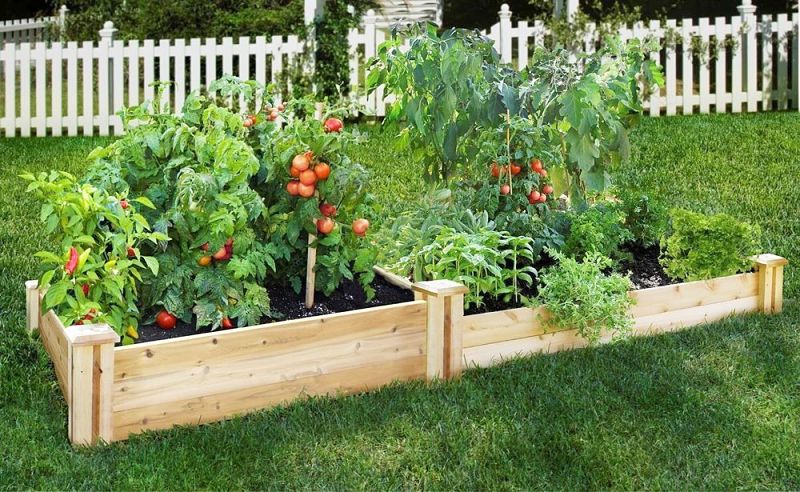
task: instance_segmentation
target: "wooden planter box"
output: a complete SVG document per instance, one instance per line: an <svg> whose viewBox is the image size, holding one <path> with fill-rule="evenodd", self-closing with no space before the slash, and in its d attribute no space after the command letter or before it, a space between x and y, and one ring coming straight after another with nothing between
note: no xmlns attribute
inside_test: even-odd
<svg viewBox="0 0 800 492"><path fill-rule="evenodd" d="M752 312L776 313L781 311L783 300L783 268L788 263L786 259L766 253L754 258L755 272L700 281L632 291L628 294L637 302L630 311L634 320L633 335L647 335L674 331L722 319L731 315ZM543 322L549 314L543 309L519 308L496 312L465 316L461 324L446 327L446 338L453 347L460 346L459 357L453 354L445 371L446 378L458 375L464 367L476 366L485 367L495 365L510 357L541 352L556 352L562 350L584 347L589 343L574 330L547 331ZM607 333L601 337L601 344L611 341L613 334Z"/></svg>
<svg viewBox="0 0 800 492"><path fill-rule="evenodd" d="M413 288L416 300L406 303L118 347L119 336L105 324L64 327L55 312L40 313L41 294L35 281L26 282L28 329L37 330L51 359L68 407L69 438L74 445L122 440L138 432L221 420L313 395L358 393L396 381L457 377L466 366L490 366L512 356L582 347L587 343L573 330L547 332L542 324L545 310L522 308L468 316L463 315L464 285L445 280L415 283L381 271L391 283ZM635 335L672 331L746 312L780 312L782 305L783 268L787 261L772 254L755 257L756 272L702 281L634 291L629 294L638 302L632 309ZM601 341L612 339L609 333Z"/></svg>
<svg viewBox="0 0 800 492"><path fill-rule="evenodd" d="M464 287L449 281L422 282L416 286L422 292L415 301L361 310L116 347L119 337L108 325L85 325L65 327L53 310L41 315L40 304L42 295L35 280L26 283L28 329L38 329L43 343L52 360L58 380L68 406L69 438L74 445L123 440L135 433L187 424L197 424L221 420L312 395L358 393L396 381L443 377L443 330L446 306L451 306L449 297ZM453 305L464 302L461 296Z"/></svg>

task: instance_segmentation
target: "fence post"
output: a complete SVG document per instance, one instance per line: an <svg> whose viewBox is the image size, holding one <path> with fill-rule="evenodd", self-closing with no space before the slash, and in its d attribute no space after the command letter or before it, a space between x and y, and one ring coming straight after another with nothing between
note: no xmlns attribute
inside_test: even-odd
<svg viewBox="0 0 800 492"><path fill-rule="evenodd" d="M503 3L498 13L499 17L499 49L501 57L501 61L504 63L511 63L512 59L512 48L511 25L511 11L508 4Z"/></svg>
<svg viewBox="0 0 800 492"><path fill-rule="evenodd" d="M324 16L324 12L325 0L304 0L304 21L307 31L307 47L309 55L307 58L306 69L307 73L315 74L316 56L316 19Z"/></svg>
<svg viewBox="0 0 800 492"><path fill-rule="evenodd" d="M59 39L63 42L66 38L65 34L66 22L66 15L69 10L66 5L62 5L59 10L58 22L59 32Z"/></svg>
<svg viewBox="0 0 800 492"><path fill-rule="evenodd" d="M744 65L743 88L747 96L747 112L753 112L757 110L757 100L756 93L757 89L756 82L758 70L757 61L757 50L756 33L757 29L756 6L752 4L752 0L742 0L742 4L736 7L742 18L742 22L745 31L742 37L744 60Z"/></svg>
<svg viewBox="0 0 800 492"><path fill-rule="evenodd" d="M66 331L69 345L71 365L69 379L69 436L73 445L87 445L94 444L99 440L110 442L113 438L112 405L112 397L114 370L114 344L120 341L119 335L106 324L71 326Z"/></svg>
<svg viewBox="0 0 800 492"><path fill-rule="evenodd" d="M113 81L113 60L110 56L110 49L117 31L112 21L106 21L103 27L99 32L100 40L99 44L98 69L98 109L100 120L100 136L108 135L108 130L110 115L113 105L114 86Z"/></svg>
<svg viewBox="0 0 800 492"><path fill-rule="evenodd" d="M772 254L764 254L754 257L753 259L758 268L759 284L758 294L760 311L767 314L778 313L782 312L783 300L783 274L784 266L788 264L788 260L782 257Z"/></svg>
<svg viewBox="0 0 800 492"><path fill-rule="evenodd" d="M41 316L40 298L39 296L40 292L38 288L38 281L36 280L25 281L26 291L26 323L28 331L31 332L38 330L39 328Z"/></svg>
<svg viewBox="0 0 800 492"><path fill-rule="evenodd" d="M464 285L448 280L435 280L415 283L413 287L415 292L421 294L422 299L427 301L427 339L426 343L427 367L426 375L428 380L440 378L447 379L459 376L462 371L463 361L463 310L464 294L469 291Z"/></svg>

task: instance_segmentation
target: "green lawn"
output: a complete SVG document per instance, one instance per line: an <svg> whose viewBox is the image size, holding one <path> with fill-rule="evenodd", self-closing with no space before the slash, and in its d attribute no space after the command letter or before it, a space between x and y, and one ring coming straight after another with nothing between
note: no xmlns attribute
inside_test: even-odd
<svg viewBox="0 0 800 492"><path fill-rule="evenodd" d="M44 350L24 333L24 280L37 274L31 253L49 244L39 236L38 206L15 176L21 172L56 168L80 172L82 156L102 139L14 139L0 142L0 280L0 489L124 488L128 489L285 488L584 489L610 488L715 489L744 488L797 489L800 485L800 345L800 303L789 301L782 316L751 315L680 333L628 341L611 346L518 360L493 369L468 371L462 380L428 386L421 383L397 385L369 395L315 400L222 423L138 436L127 442L89 450L72 450L66 439L66 409ZM800 193L793 185L800 173L800 115L786 113L743 116L678 117L645 121L634 137L634 159L620 178L697 210L724 210L762 225L767 249L799 262L797 209ZM412 197L422 187L401 157L389 150L393 136L376 131L373 145L361 150L364 160L372 163L376 192L392 190L397 200ZM789 267L787 294L797 297L799 279Z"/></svg>

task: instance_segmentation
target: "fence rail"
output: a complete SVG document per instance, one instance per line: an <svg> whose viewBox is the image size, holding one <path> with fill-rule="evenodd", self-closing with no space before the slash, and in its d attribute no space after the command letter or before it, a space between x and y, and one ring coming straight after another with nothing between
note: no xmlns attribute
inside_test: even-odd
<svg viewBox="0 0 800 492"><path fill-rule="evenodd" d="M115 41L113 25L106 23L99 42L45 42L0 44L0 128L7 137L20 136L120 134L124 129L116 113L126 105L136 105L154 96L153 80L174 80L174 86L164 94L164 103L179 109L188 93L227 73L264 82L275 81L281 72L307 49L297 36L242 38L142 41ZM654 38L662 42L662 49L651 56L664 67L666 85L644 103L649 115L780 110L800 107L798 28L799 14L755 17L753 11L740 7L743 15L728 17L659 21L623 27L618 32L623 39ZM365 95L366 63L389 34L378 28L376 15L369 11L361 27L349 32L350 90L374 115L385 116L386 102L382 89L369 96ZM499 22L485 33L494 43L504 61L520 69L526 66L537 46L544 45L549 34L543 22L512 22L510 9L504 5L499 14ZM601 45L597 27L590 25L584 40L584 49L590 53Z"/></svg>

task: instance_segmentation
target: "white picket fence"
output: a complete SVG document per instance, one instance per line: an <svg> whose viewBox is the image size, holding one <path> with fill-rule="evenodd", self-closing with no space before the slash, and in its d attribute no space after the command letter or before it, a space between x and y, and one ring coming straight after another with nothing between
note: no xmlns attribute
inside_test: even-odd
<svg viewBox="0 0 800 492"><path fill-rule="evenodd" d="M663 66L666 82L665 87L643 104L652 116L676 114L680 110L684 114L718 112L764 111L778 109L798 108L798 28L799 13L755 16L755 8L748 6L741 16L674 20L667 20L663 27L659 20L622 27L617 31L622 39L657 39L662 47L660 52L652 54L651 58ZM507 4L499 12L500 21L486 33L494 41L503 61L521 69L527 65L532 49L543 44L549 32L541 21L530 23L521 21L513 25ZM587 52L594 52L602 43L596 26L590 24L583 45Z"/></svg>
<svg viewBox="0 0 800 492"><path fill-rule="evenodd" d="M173 81L173 86L164 93L162 102L175 109L182 106L187 93L227 74L254 79L263 83L272 82L294 58L303 52L304 46L297 36L241 38L236 43L232 38L212 39L173 40L112 41L113 27L107 23L100 42L36 43L7 44L0 51L4 77L4 112L0 119L0 126L8 137L37 135L98 135L121 134L123 130L121 119L116 113L125 106L137 105L154 97L153 81Z"/></svg>
<svg viewBox="0 0 800 492"><path fill-rule="evenodd" d="M0 107L0 128L6 136L119 134L124 130L116 113L126 105L135 105L153 97L152 81L173 80L175 85L166 93L164 102L179 109L187 93L227 73L264 82L275 81L281 71L307 48L296 36L282 36L215 40L114 41L114 27L107 22L98 42L45 42L9 44L0 47ZM655 37L665 46L651 57L665 68L666 86L644 104L651 116L662 114L753 111L797 108L799 103L798 14L757 17L745 9L742 16L667 21L663 27L656 21L621 28L619 32L624 39ZM389 34L377 27L377 17L369 11L360 29L353 29L349 34L351 92L376 116L385 116L386 104L381 89L368 97L365 92L366 63ZM499 13L500 21L485 33L493 40L504 61L523 69L536 46L543 44L548 33L542 22L514 22L506 5ZM596 28L586 35L585 50L596 50L600 42Z"/></svg>
<svg viewBox="0 0 800 492"><path fill-rule="evenodd" d="M26 42L31 43L39 41L47 41L52 27L63 27L68 10L66 6L62 5L57 15L48 17L8 20L4 21L0 21L0 47L7 43L19 43Z"/></svg>

